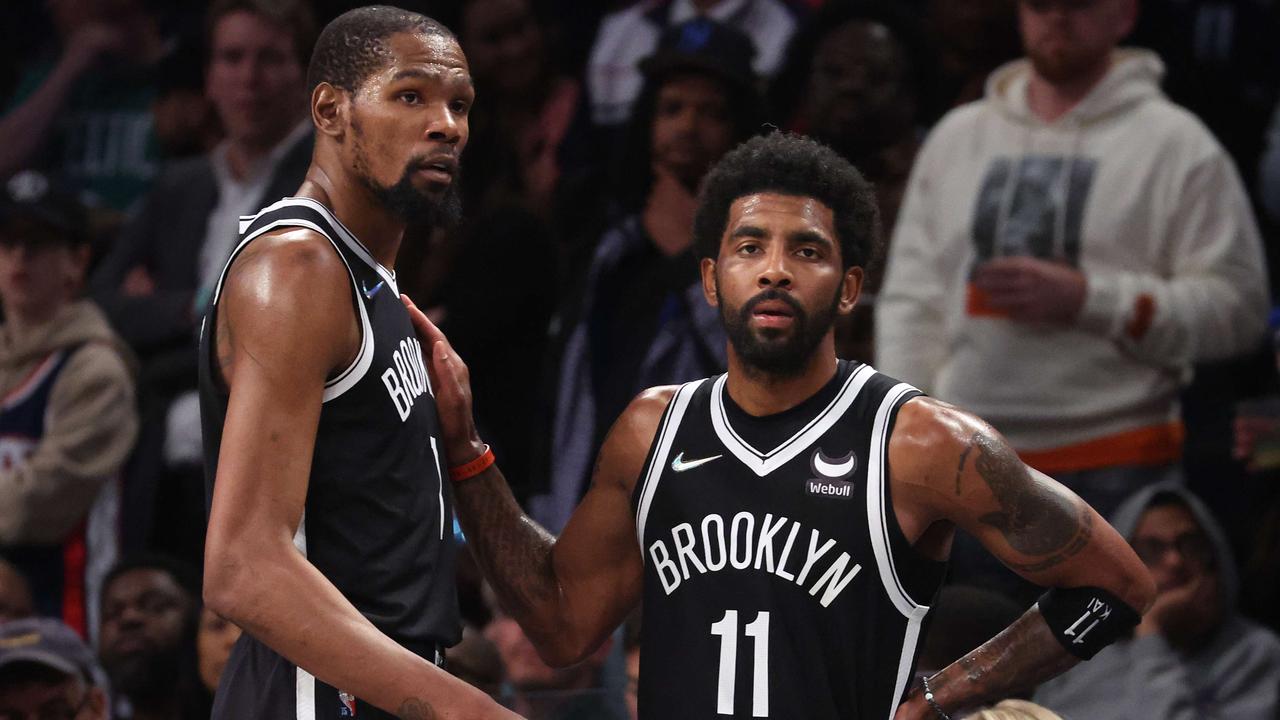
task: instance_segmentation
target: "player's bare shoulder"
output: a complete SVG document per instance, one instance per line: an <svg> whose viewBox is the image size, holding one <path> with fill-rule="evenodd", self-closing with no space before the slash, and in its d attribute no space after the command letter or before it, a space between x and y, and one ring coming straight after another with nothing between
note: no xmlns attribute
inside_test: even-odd
<svg viewBox="0 0 1280 720"><path fill-rule="evenodd" d="M643 469L644 461L666 410L679 386L654 386L643 391L633 399L611 428L598 455L595 473L595 482L619 483L630 494Z"/></svg>
<svg viewBox="0 0 1280 720"><path fill-rule="evenodd" d="M348 268L327 238L311 229L292 227L255 238L230 263L214 311L218 369L228 386L233 382L237 363L246 353L259 363L306 353L320 356L325 364L339 367L359 349L360 331L352 304L352 288Z"/></svg>

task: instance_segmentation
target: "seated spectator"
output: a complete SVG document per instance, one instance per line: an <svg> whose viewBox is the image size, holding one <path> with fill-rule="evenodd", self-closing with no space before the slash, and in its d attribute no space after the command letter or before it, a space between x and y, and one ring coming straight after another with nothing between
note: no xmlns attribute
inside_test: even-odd
<svg viewBox="0 0 1280 720"><path fill-rule="evenodd" d="M1237 614L1238 571L1223 530L1199 499L1176 483L1148 487L1124 503L1113 518L1113 526L1126 537L1155 578L1159 594L1131 639L1108 647L1091 660L1040 686L1034 700L1064 715L1095 720L1185 720L1226 717L1235 720L1274 720L1280 710L1280 637Z"/></svg>
<svg viewBox="0 0 1280 720"><path fill-rule="evenodd" d="M81 0L80 2L46 2L61 43L59 54L35 58L21 72L17 88L0 118L0 182L22 169L38 167L66 182L90 201L91 207L107 210L114 221L144 194L155 175L159 151L152 129L151 104L156 92L150 78L165 49L155 21L144 0Z"/></svg>
<svg viewBox="0 0 1280 720"><path fill-rule="evenodd" d="M128 519L128 546L163 545L193 562L200 560L204 496L199 466L202 456L197 402L196 332L216 280L238 239L240 219L297 190L310 163L312 138L304 73L315 34L315 22L303 0L217 0L208 10L209 46L205 88L227 136L210 154L175 163L164 171L136 217L129 222L92 278L92 291L118 331L143 359L141 393L144 428L137 455L131 462L128 510L139 515ZM174 493L159 503L177 510L162 516L172 521L151 536L151 509L157 485Z"/></svg>
<svg viewBox="0 0 1280 720"><path fill-rule="evenodd" d="M931 43L938 57L937 70L940 78L931 102L926 102L926 117L981 99L988 76L1000 66L1018 57L1020 50L1017 19L1017 0L929 0L926 21Z"/></svg>
<svg viewBox="0 0 1280 720"><path fill-rule="evenodd" d="M10 563L0 558L0 624L33 616L33 601L29 585L24 576Z"/></svg>
<svg viewBox="0 0 1280 720"><path fill-rule="evenodd" d="M598 649L582 662L567 668L553 668L544 663L536 649L513 619L499 615L485 629L484 634L496 647L506 671L507 681L514 694L509 705L515 712L529 720L622 720L613 712L616 702L601 685L601 670L612 648L612 639L606 640Z"/></svg>
<svg viewBox="0 0 1280 720"><path fill-rule="evenodd" d="M610 426L636 394L647 387L692 380L724 370L726 344L717 313L703 298L699 267L691 249L696 193L702 177L722 155L758 130L759 99L751 66L752 47L746 36L726 26L700 17L666 31L656 52L641 64L646 80L629 133L626 161L618 169L626 184L622 189L620 218L600 236L578 294L561 313L562 352L556 383L550 454L550 495L531 498L533 516L553 533L562 527L584 491L592 457Z"/></svg>
<svg viewBox="0 0 1280 720"><path fill-rule="evenodd" d="M53 619L27 619L0 625L0 717L79 720L108 720L111 716L105 682L91 651L72 629Z"/></svg>
<svg viewBox="0 0 1280 720"><path fill-rule="evenodd" d="M981 709L965 716L969 720L1063 720L1060 716L1044 708L1029 702L1020 700L1005 700L992 707Z"/></svg>
<svg viewBox="0 0 1280 720"><path fill-rule="evenodd" d="M504 698L505 670L502 659L495 644L481 632L469 625L464 625L462 639L459 644L449 649L446 669L453 675L501 702Z"/></svg>
<svg viewBox="0 0 1280 720"><path fill-rule="evenodd" d="M196 646L200 679L206 690L211 694L216 693L222 673L232 649L242 632L239 627L205 607L201 609L196 641Z"/></svg>
<svg viewBox="0 0 1280 720"><path fill-rule="evenodd" d="M771 77L779 68L787 44L797 24L791 12L781 0L664 0L660 2L638 3L605 17L602 21L585 70L593 124L604 127L622 127L632 115L631 107L641 93L645 80L638 63L651 54L658 45L660 36L671 28L698 17L703 17L732 27L748 36L755 49L753 68L758 77Z"/></svg>
<svg viewBox="0 0 1280 720"><path fill-rule="evenodd" d="M197 670L196 635L200 612L200 591L193 571L174 560L161 556L149 556L126 560L112 569L103 585L103 615L99 655L115 693L115 717L136 720L184 720L209 716L211 709L210 695L202 684Z"/></svg>
<svg viewBox="0 0 1280 720"><path fill-rule="evenodd" d="M132 447L138 429L131 356L94 304L79 299L89 255L83 210L76 200L38 173L27 171L12 177L0 193L0 296L6 316L0 329L0 493L0 552L30 581L37 614L60 617L78 632L91 636L97 625L97 600L102 576L117 557L119 472Z"/></svg>

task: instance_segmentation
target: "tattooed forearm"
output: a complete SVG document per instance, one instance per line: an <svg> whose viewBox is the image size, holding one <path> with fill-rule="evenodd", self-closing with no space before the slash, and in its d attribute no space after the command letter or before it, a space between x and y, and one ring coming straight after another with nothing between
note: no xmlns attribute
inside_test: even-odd
<svg viewBox="0 0 1280 720"><path fill-rule="evenodd" d="M560 628L555 621L555 605L561 590L552 563L552 550L555 538L525 515L513 497L500 471L494 465L480 475L459 484L455 491L460 521L474 556L493 588L503 608L517 620L536 643L542 634L552 638Z"/></svg>
<svg viewBox="0 0 1280 720"><path fill-rule="evenodd" d="M978 474L990 489L1001 509L981 516L979 521L998 529L1008 544L1018 553L1036 559L1013 569L1028 571L1043 570L1063 562L1079 552L1088 544L1092 531L1092 516L1079 500L1037 480L1012 449L986 433L978 432L971 437L970 447L978 449L974 465Z"/></svg>
<svg viewBox="0 0 1280 720"><path fill-rule="evenodd" d="M397 717L401 720L435 720L438 716L433 707L428 703L416 698L410 698L403 703L397 712Z"/></svg>
<svg viewBox="0 0 1280 720"><path fill-rule="evenodd" d="M952 714L992 700L1001 699L1032 688L1038 684L1063 672L1080 661L1062 649L1037 609L1033 608L1000 634L931 678L930 684L941 705Z"/></svg>

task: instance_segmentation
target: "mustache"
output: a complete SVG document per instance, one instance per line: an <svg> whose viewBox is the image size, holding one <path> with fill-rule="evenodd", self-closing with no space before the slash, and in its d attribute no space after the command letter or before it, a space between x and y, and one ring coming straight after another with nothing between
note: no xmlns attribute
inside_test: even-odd
<svg viewBox="0 0 1280 720"><path fill-rule="evenodd" d="M787 304L797 317L803 317L805 313L804 309L799 302L788 293L774 288L770 288L754 296L744 304L741 314L745 317L751 314L759 304L768 301L780 300Z"/></svg>

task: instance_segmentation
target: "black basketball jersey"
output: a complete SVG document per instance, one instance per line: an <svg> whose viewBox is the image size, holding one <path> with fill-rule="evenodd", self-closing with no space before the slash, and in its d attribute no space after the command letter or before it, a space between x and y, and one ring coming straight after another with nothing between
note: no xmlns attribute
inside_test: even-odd
<svg viewBox="0 0 1280 720"><path fill-rule="evenodd" d="M666 410L635 493L637 527L645 562L639 698L640 717L649 720L705 720L716 717L833 720L889 720L911 679L922 630L946 566L916 554L897 525L887 479L887 443L899 407L920 392L864 365L840 361L837 375L816 395L786 412L766 417L751 417L731 402L724 375L681 386Z"/></svg>
<svg viewBox="0 0 1280 720"><path fill-rule="evenodd" d="M348 267L354 310L361 327L361 346L353 363L326 383L302 521L295 537L296 548L381 631L420 656L438 662L437 650L457 643L461 629L455 588L453 514L436 409L420 346L391 271L384 268L323 204L307 198L286 198L241 221L242 240L227 263L227 269L255 238L279 228L306 227L326 237ZM349 718L361 701L318 681L245 633L234 649L217 696L214 718ZM215 368L215 317L226 268L200 333L200 391L208 497L211 501L229 392ZM359 717L386 717L370 706L359 708Z"/></svg>

